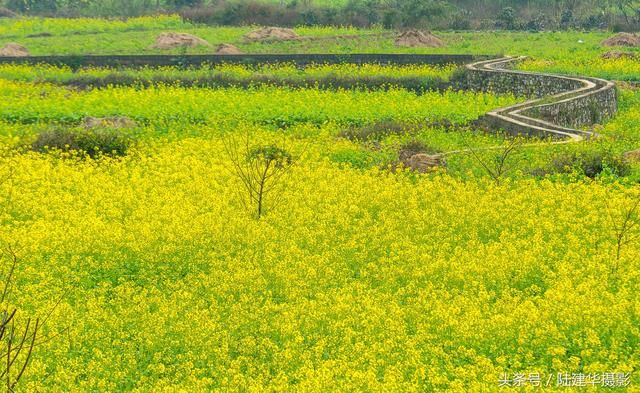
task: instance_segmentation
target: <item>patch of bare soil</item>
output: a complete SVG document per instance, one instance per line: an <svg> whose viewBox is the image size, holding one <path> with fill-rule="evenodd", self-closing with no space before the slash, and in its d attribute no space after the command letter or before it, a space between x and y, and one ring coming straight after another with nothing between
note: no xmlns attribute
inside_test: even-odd
<svg viewBox="0 0 640 393"><path fill-rule="evenodd" d="M87 129L98 128L132 128L137 127L137 123L133 120L127 117L123 116L112 116L108 117L87 117L83 119L82 126Z"/></svg>
<svg viewBox="0 0 640 393"><path fill-rule="evenodd" d="M4 7L0 7L0 18L16 18L18 15L14 12Z"/></svg>
<svg viewBox="0 0 640 393"><path fill-rule="evenodd" d="M636 163L640 162L640 148L636 150L628 151L623 154L623 158L625 162L632 163Z"/></svg>
<svg viewBox="0 0 640 393"><path fill-rule="evenodd" d="M299 35L292 30L287 28L271 27L264 27L264 28L248 33L243 37L247 40L252 41L278 41L297 40L300 38Z"/></svg>
<svg viewBox="0 0 640 393"><path fill-rule="evenodd" d="M7 57L24 57L31 56L29 52L24 46L14 43L7 43L4 47L0 48L0 56Z"/></svg>
<svg viewBox="0 0 640 393"><path fill-rule="evenodd" d="M217 54L234 55L238 54L242 54L242 53L236 46L229 44L228 44L222 43L224 44L219 44L216 48L215 53Z"/></svg>
<svg viewBox="0 0 640 393"><path fill-rule="evenodd" d="M412 47L426 47L435 48L444 47L445 45L444 41L434 35L430 32L428 32L417 30L409 30L399 34L395 40L395 46Z"/></svg>
<svg viewBox="0 0 640 393"><path fill-rule="evenodd" d="M640 36L631 33L621 32L603 41L601 45L608 47L622 46L631 47L640 47Z"/></svg>
<svg viewBox="0 0 640 393"><path fill-rule="evenodd" d="M608 51L608 52L602 54L600 58L608 60L627 59L634 59L638 57L639 56L634 53L630 52L612 51Z"/></svg>
<svg viewBox="0 0 640 393"><path fill-rule="evenodd" d="M442 156L438 155L431 155L422 153L418 153L402 161L405 166L416 172L423 173L430 172L438 168L446 167L446 162Z"/></svg>
<svg viewBox="0 0 640 393"><path fill-rule="evenodd" d="M196 36L190 34L184 33L169 32L167 33L161 33L157 38L152 48L155 49L160 49L164 50L177 48L182 47L211 46L208 42Z"/></svg>

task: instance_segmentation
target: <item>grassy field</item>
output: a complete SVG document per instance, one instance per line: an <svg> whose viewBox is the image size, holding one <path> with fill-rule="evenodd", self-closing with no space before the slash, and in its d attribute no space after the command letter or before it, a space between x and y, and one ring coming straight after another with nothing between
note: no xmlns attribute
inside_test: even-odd
<svg viewBox="0 0 640 393"><path fill-rule="evenodd" d="M588 142L560 145L526 139L509 158L504 176L497 180L488 173L512 138L478 131L470 121L491 110L522 101L523 97L454 91L412 91L401 87L337 89L259 85L247 87L187 87L179 81L222 75L243 80L262 74L282 78L450 78L456 67L316 66L301 71L289 65L262 67L225 66L218 69L70 69L47 66L1 65L0 70L0 240L4 278L16 256L12 290L2 306L17 308L16 326L24 328L28 316L47 318L17 392L363 391L498 391L501 374L536 374L553 382L541 391L555 391L557 373L629 373L631 386L612 391L639 391L640 343L640 217L638 213L640 166L622 161L622 153L640 147L640 90L628 85L619 89L619 114L596 129L603 137ZM267 44L242 43L241 36L252 28L207 28L186 25L173 16L119 21L30 19L0 22L0 41L22 42L35 54L144 53L160 30L192 31L212 43L235 42L246 52L335 52L506 53L536 57L520 67L633 81L640 79L638 67L627 60L602 61L599 43L607 33L439 33L449 46L436 50L395 48L390 37L369 37L382 31L300 28L309 37L354 34L360 37ZM282 146L295 163L265 204L264 214L258 219L233 165L233 145L250 147L248 161L258 148ZM35 148L42 135L59 132L86 133L86 117L125 116L136 124L120 130L102 130L129 140L127 154L90 156L76 152ZM421 175L396 165L403 150L416 145L428 153L475 150L446 156L447 167ZM105 78L129 76L139 84L78 87L67 83L79 77ZM46 31L53 36L25 38Z"/></svg>
<svg viewBox="0 0 640 393"><path fill-rule="evenodd" d="M0 43L17 42L28 48L33 55L124 54L200 54L211 53L213 49L205 46L186 49L160 50L151 48L156 37L163 31L177 31L190 33L203 38L213 45L227 43L235 45L246 53L430 53L494 55L501 54L530 56L534 61L528 64L525 68L550 72L575 73L618 80L638 81L638 60L606 60L598 58L604 53L613 49L603 47L599 44L612 34L605 32L542 32L538 33L514 32L435 32L447 45L441 48L407 48L395 46L393 41L394 33L380 28L370 29L323 27L299 27L294 30L305 39L297 41L248 42L242 36L258 27L210 27L194 25L183 22L178 16L132 18L125 22L117 20L85 19L72 20L27 18L15 20L0 20ZM620 50L640 53L637 48L616 48Z"/></svg>

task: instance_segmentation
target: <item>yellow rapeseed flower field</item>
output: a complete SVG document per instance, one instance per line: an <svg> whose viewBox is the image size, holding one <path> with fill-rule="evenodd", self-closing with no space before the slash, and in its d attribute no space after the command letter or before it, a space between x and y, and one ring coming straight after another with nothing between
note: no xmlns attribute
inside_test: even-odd
<svg viewBox="0 0 640 393"><path fill-rule="evenodd" d="M18 391L74 392L337 391L423 392L428 391L478 392L500 390L501 375L538 375L553 382L541 391L554 391L558 373L631 375L630 391L637 390L640 361L640 244L631 240L639 234L634 226L618 248L618 231L640 196L640 189L630 181L612 177L593 180L572 173L561 179L514 174L497 184L486 176L457 176L442 170L427 174L377 166L359 167L333 159L332 152L361 147L376 155L381 147L337 137L345 129L391 120L414 122L450 120L455 127L489 110L516 102L515 97L455 92L417 94L397 88L384 91L263 88L188 89L177 86L117 87L79 91L60 86L2 80L0 84L0 180L0 243L14 250L18 260L9 304L18 308L18 325L29 315L47 319ZM230 135L249 135L251 145L283 141L296 161L283 181L282 197L258 220L237 196L243 185L232 170L225 140ZM90 158L67 152L39 153L29 148L37 134L59 126L77 130L83 117L127 115L140 124L127 132L135 141L125 156ZM616 127L637 130L636 92L624 92L621 119L605 127L604 134L616 136ZM458 129L441 129L451 139ZM11 262L5 255L2 260L5 273Z"/></svg>
<svg viewBox="0 0 640 393"><path fill-rule="evenodd" d="M219 140L187 139L115 160L64 160L31 152L2 159L2 168L13 170L12 180L2 185L3 221L2 240L17 247L20 256L14 301L22 313L47 311L62 297L44 332L53 338L40 346L22 386L25 391L255 391L274 390L319 391L351 390L420 391L444 389L458 391L494 390L502 372L628 372L638 369L639 247L628 245L616 264L614 224L638 192L615 184L586 183L560 184L549 181L523 180L499 186L487 181L465 182L442 174L418 179L378 170L362 171L340 169L313 153L291 173L281 205L258 222L242 208L232 192L235 180L226 167Z"/></svg>

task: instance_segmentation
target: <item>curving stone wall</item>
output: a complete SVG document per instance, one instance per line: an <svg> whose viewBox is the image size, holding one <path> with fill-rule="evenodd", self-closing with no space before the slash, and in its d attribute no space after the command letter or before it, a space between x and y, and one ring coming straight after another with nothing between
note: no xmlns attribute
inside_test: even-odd
<svg viewBox="0 0 640 393"><path fill-rule="evenodd" d="M487 59L491 56L435 54L252 54L230 55L212 54L210 55L85 55L13 57L0 57L0 63L44 64L65 65L73 68L90 66L105 67L132 67L155 66L191 66L229 64L252 64L291 63L301 67L310 64L339 64L343 63L360 64L378 63L383 64L431 64L435 65L454 64L464 65L482 59Z"/></svg>
<svg viewBox="0 0 640 393"><path fill-rule="evenodd" d="M600 123L614 116L617 110L617 96L615 85L611 82L597 78L569 77L547 74L516 71L509 69L517 62L524 58L506 58L481 61L466 66L466 87L474 90L513 94L533 98L527 102L493 111L478 120L479 124L495 129L502 129L511 133L560 139L580 140L594 136L592 132L581 130L579 128Z"/></svg>

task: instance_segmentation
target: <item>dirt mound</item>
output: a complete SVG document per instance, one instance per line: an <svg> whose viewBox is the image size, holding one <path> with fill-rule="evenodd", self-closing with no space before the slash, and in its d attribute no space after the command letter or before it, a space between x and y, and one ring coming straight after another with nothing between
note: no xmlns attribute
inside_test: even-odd
<svg viewBox="0 0 640 393"><path fill-rule="evenodd" d="M216 54L222 54L231 55L242 54L242 53L236 46L229 44L223 44L225 43L218 45L215 51Z"/></svg>
<svg viewBox="0 0 640 393"><path fill-rule="evenodd" d="M623 159L628 163L636 163L640 162L640 148L636 150L628 151L623 154Z"/></svg>
<svg viewBox="0 0 640 393"><path fill-rule="evenodd" d="M640 36L633 34L629 33L621 32L603 41L602 44L603 46L612 47L618 46L635 47L640 47Z"/></svg>
<svg viewBox="0 0 640 393"><path fill-rule="evenodd" d="M634 59L638 57L635 53L629 52L612 51L608 51L608 52L602 54L600 58L608 60L627 59Z"/></svg>
<svg viewBox="0 0 640 393"><path fill-rule="evenodd" d="M264 28L249 33L244 36L245 39L252 41L274 40L275 41L296 40L300 38L297 33L292 30L287 28L271 27L264 27Z"/></svg>
<svg viewBox="0 0 640 393"><path fill-rule="evenodd" d="M83 119L82 126L87 129L98 128L133 128L137 126L137 123L133 120L127 117L123 116L112 116L108 117L87 117Z"/></svg>
<svg viewBox="0 0 640 393"><path fill-rule="evenodd" d="M420 173L424 173L432 171L437 168L446 166L446 162L441 156L437 155L430 155L422 153L414 155L407 159L403 161L403 164L412 170Z"/></svg>
<svg viewBox="0 0 640 393"><path fill-rule="evenodd" d="M24 57L31 56L29 52L24 46L14 43L7 43L4 47L0 48L0 56L7 57Z"/></svg>
<svg viewBox="0 0 640 393"><path fill-rule="evenodd" d="M417 30L411 30L400 33L395 40L395 46L414 47L427 47L436 48L445 46L445 43L439 38L434 35L430 32L426 32Z"/></svg>
<svg viewBox="0 0 640 393"><path fill-rule="evenodd" d="M17 14L14 12L4 7L0 7L0 18L13 18L17 17Z"/></svg>
<svg viewBox="0 0 640 393"><path fill-rule="evenodd" d="M161 33L157 38L152 48L155 49L172 49L180 47L194 47L202 45L205 46L211 46L208 42L196 36L190 34L184 33L180 33L171 32L167 33Z"/></svg>

